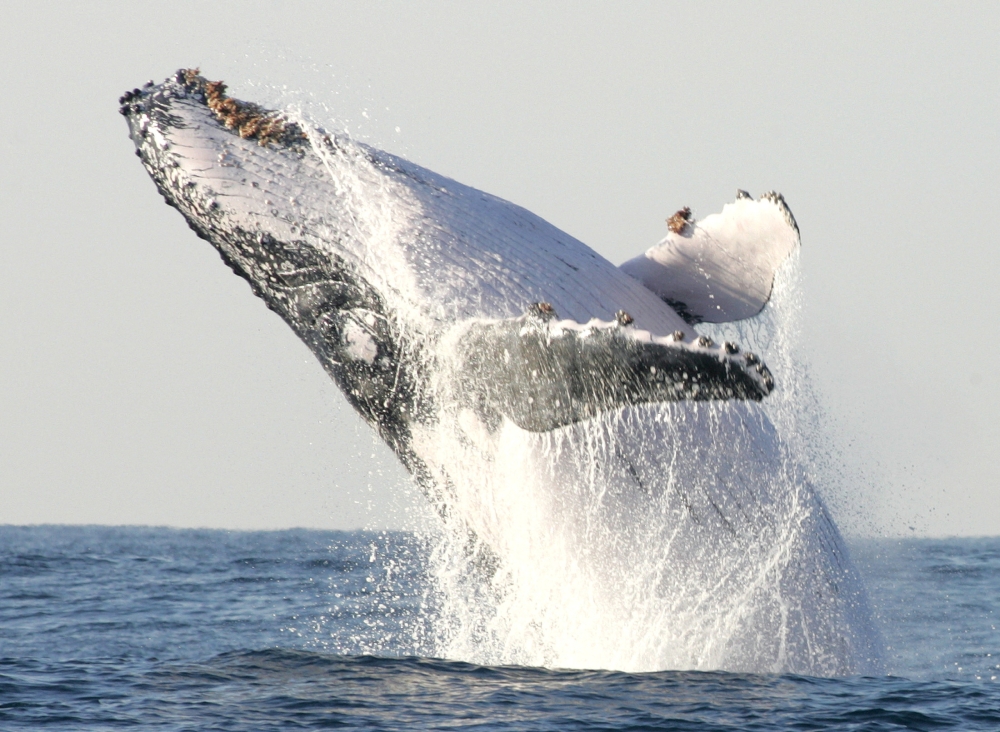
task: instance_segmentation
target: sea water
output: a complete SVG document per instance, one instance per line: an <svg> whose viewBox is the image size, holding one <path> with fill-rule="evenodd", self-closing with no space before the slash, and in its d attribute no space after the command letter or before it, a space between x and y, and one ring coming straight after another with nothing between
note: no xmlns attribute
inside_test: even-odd
<svg viewBox="0 0 1000 732"><path fill-rule="evenodd" d="M887 648L887 676L839 678L687 671L637 672L481 665L435 658L437 600L428 571L432 547L425 538L406 532L237 532L136 527L2 526L0 530L0 730L106 730L130 727L171 730L399 729L625 730L1000 729L1000 634L996 609L1000 604L1000 539L874 539L851 543L855 561L864 577Z"/></svg>

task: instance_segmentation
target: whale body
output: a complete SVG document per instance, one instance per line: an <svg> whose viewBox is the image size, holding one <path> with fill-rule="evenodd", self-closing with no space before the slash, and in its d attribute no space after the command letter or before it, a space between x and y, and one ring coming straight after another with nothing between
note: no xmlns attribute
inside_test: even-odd
<svg viewBox="0 0 1000 732"><path fill-rule="evenodd" d="M671 667L837 674L877 671L879 650L861 585L827 509L787 453L760 404L776 386L763 360L732 342L715 343L693 327L754 316L766 305L776 270L798 243L798 228L782 197L770 193L755 201L743 193L720 214L698 222L678 211L666 239L621 267L524 209L339 134L227 96L225 86L183 69L162 83L127 92L120 101L138 155L162 195L311 349L351 404L391 447L452 530L463 536L462 552L494 594L491 609L468 633L452 632L441 652L503 662L646 669ZM474 609L460 597L450 610L466 618Z"/></svg>

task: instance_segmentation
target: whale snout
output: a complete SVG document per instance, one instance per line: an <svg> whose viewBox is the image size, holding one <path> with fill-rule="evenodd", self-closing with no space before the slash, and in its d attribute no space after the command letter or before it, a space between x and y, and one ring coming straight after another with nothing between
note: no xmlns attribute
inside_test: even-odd
<svg viewBox="0 0 1000 732"><path fill-rule="evenodd" d="M169 107L172 101L184 100L204 107L221 127L244 139L256 141L260 146L277 145L288 147L302 146L309 140L299 124L288 119L284 113L268 109L255 103L228 97L226 84L221 81L210 81L201 75L198 69L181 69L158 86L151 79L143 87L128 90L119 98L120 112L129 119L148 114L153 106L158 105Z"/></svg>
<svg viewBox="0 0 1000 732"><path fill-rule="evenodd" d="M288 278L301 280L315 268L317 241L306 230L320 205L312 199L309 213L296 203L294 187L297 181L304 187L309 179L324 176L317 165L303 167L306 136L300 127L280 113L227 96L225 84L206 80L196 69L181 69L158 85L152 82L125 92L119 99L121 113L125 116L137 153L166 202L180 211L196 234L212 243L232 269L249 281L253 290L275 308L289 299L276 297Z"/></svg>

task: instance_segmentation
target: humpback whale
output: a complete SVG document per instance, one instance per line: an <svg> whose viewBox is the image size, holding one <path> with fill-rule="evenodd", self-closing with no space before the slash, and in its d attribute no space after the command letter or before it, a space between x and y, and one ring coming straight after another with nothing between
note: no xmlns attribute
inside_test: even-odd
<svg viewBox="0 0 1000 732"><path fill-rule="evenodd" d="M620 267L527 210L300 118L229 97L225 86L190 69L128 92L119 100L138 156L162 195L309 347L352 405L398 456L493 587L493 610L466 634L452 633L443 652L492 643L489 661L650 668L676 667L839 674L876 670L879 652L860 583L824 504L788 455L760 403L777 387L763 359L731 340L717 343L694 328L699 323L725 323L757 315L768 303L776 271L799 244L798 227L782 196L772 193L755 200L743 191L720 213L696 222L684 209L671 218L667 238ZM569 583L559 590L602 610L591 616L536 584L524 567L546 565ZM566 638L589 638L589 650L567 651ZM459 597L451 611L471 612Z"/></svg>

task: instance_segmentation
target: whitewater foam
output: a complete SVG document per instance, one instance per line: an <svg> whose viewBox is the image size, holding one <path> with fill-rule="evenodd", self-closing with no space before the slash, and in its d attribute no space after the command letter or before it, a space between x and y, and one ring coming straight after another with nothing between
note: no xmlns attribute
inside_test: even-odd
<svg viewBox="0 0 1000 732"><path fill-rule="evenodd" d="M795 356L803 300L797 253L779 272L770 304L760 316L742 322L701 327L717 341L737 340L763 356L776 374L778 387L762 405L742 402L685 402L628 407L546 433L526 432L507 420L493 432L472 412L448 401L445 389L435 392L437 417L413 431L413 447L431 469L442 493L432 498L445 521L433 534L430 572L431 652L436 656L478 663L627 670L698 669L838 675L879 671L881 642L873 629L864 590L837 529L816 489L816 402L805 367ZM445 302L421 292L434 278L413 282L413 272L443 255L425 242L399 248L420 219L420 202L401 186L372 197L372 182L360 179L371 165L363 148L331 156L329 145L312 141L342 193L357 232L350 238L380 250L404 252L396 264L378 271L359 250L358 257L418 330L429 330L427 313L412 312L414 301ZM456 357L454 339L443 338L420 356L429 370L444 373Z"/></svg>

